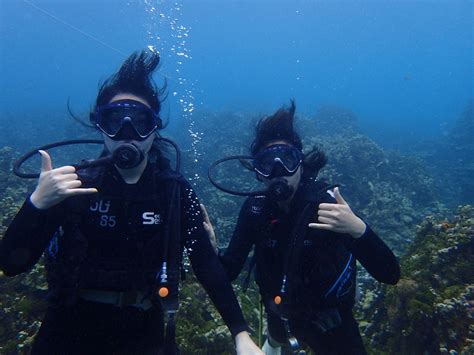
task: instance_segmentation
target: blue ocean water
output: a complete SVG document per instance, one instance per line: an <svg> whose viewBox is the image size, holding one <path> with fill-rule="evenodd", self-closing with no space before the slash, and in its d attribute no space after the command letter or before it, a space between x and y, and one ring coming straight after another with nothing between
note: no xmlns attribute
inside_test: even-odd
<svg viewBox="0 0 474 355"><path fill-rule="evenodd" d="M362 127L372 138L389 146L400 146L405 142L442 134L462 112L473 95L473 3L469 1L252 1L232 1L102 0L98 1L20 0L0 0L0 80L2 91L0 98L0 122L2 126L13 117L48 125L58 123L66 117L66 101L70 97L72 107L79 112L87 112L93 103L99 80L111 74L131 51L154 45L163 55L161 74L167 78L169 95L164 112L170 120L170 129L180 130L192 121L188 109L235 110L240 112L269 113L294 97L299 113L311 115L323 104L336 104L351 109L357 116ZM43 117L52 110L58 111L57 117ZM159 75L155 78L160 83L164 78Z"/></svg>

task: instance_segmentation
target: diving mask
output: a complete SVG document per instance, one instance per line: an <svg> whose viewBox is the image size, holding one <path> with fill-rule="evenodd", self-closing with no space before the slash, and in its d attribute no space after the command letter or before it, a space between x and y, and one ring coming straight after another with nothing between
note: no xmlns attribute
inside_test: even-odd
<svg viewBox="0 0 474 355"><path fill-rule="evenodd" d="M124 127L132 128L138 139L143 140L149 136L157 129L162 128L162 122L159 116L151 109L145 105L135 100L121 100L104 105L99 106L93 115L96 125L104 134L113 139L120 139L119 134Z"/></svg>
<svg viewBox="0 0 474 355"><path fill-rule="evenodd" d="M285 144L276 144L268 147L254 156L253 163L254 170L264 178L271 179L278 177L294 175L302 163L303 159L303 153L293 146Z"/></svg>

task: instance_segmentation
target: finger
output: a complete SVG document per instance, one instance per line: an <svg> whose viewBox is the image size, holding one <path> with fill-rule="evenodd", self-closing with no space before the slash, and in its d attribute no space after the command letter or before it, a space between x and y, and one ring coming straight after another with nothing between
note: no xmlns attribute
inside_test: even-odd
<svg viewBox="0 0 474 355"><path fill-rule="evenodd" d="M74 196L90 194L96 193L99 191L95 188L76 188L72 189L67 189L66 191L66 195L69 196Z"/></svg>
<svg viewBox="0 0 474 355"><path fill-rule="evenodd" d="M320 210L318 210L318 216L320 216L332 218L336 219L336 211Z"/></svg>
<svg viewBox="0 0 474 355"><path fill-rule="evenodd" d="M309 228L316 229L329 230L333 230L334 228L333 226L329 224L313 223L309 223L308 226Z"/></svg>
<svg viewBox="0 0 474 355"><path fill-rule="evenodd" d="M47 152L43 150L39 150L38 152L40 153L41 157L41 172L43 172L52 170L52 163L51 158Z"/></svg>
<svg viewBox="0 0 474 355"><path fill-rule="evenodd" d="M61 174L58 178L59 180L64 181L69 181L78 180L78 175L74 173L69 173L67 174Z"/></svg>
<svg viewBox="0 0 474 355"><path fill-rule="evenodd" d="M203 226L206 232L210 235L211 241L212 242L214 241L211 239L215 239L214 231L211 225L208 223L204 221L203 224Z"/></svg>
<svg viewBox="0 0 474 355"><path fill-rule="evenodd" d="M203 213L203 217L205 222L210 224L210 220L206 209L204 205L205 204L200 204L201 212Z"/></svg>
<svg viewBox="0 0 474 355"><path fill-rule="evenodd" d="M335 210L337 208L337 204L331 203L322 203L318 205L319 210L325 210L329 211L330 210Z"/></svg>
<svg viewBox="0 0 474 355"><path fill-rule="evenodd" d="M75 173L76 169L75 167L71 166L64 166L54 169L54 172L60 174L70 174Z"/></svg>
<svg viewBox="0 0 474 355"><path fill-rule="evenodd" d="M335 220L331 218L323 217L319 216L318 219L319 222L327 224L334 224L335 222Z"/></svg>
<svg viewBox="0 0 474 355"><path fill-rule="evenodd" d="M347 205L347 203L343 197L342 196L339 190L339 187L336 187L334 190L334 192L335 198L338 204Z"/></svg>
<svg viewBox="0 0 474 355"><path fill-rule="evenodd" d="M82 186L82 182L79 180L74 180L70 181L64 182L64 185L66 189L76 189Z"/></svg>

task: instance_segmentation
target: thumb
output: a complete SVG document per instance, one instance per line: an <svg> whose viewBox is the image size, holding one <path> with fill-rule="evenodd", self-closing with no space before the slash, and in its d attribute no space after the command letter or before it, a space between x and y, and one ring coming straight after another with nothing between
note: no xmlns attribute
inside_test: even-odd
<svg viewBox="0 0 474 355"><path fill-rule="evenodd" d="M347 205L347 203L343 197L342 196L339 190L339 187L336 187L334 190L334 192L335 198L338 204Z"/></svg>
<svg viewBox="0 0 474 355"><path fill-rule="evenodd" d="M42 150L37 151L40 153L42 162L41 171L41 172L48 171L52 170L52 163L50 155L46 152L47 151Z"/></svg>

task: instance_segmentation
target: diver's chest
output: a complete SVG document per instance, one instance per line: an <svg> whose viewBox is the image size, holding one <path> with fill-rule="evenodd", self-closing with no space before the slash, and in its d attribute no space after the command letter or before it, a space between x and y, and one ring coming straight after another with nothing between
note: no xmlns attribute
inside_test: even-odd
<svg viewBox="0 0 474 355"><path fill-rule="evenodd" d="M273 263L285 263L289 257L292 263L297 263L303 266L305 271L313 270L315 265L322 265L326 267L331 264L337 263L336 259L342 254L345 255L349 253L344 246L339 236L309 229L309 227L300 227L296 225L295 220L284 220L272 219L262 230L257 243L260 254L267 259L274 259ZM308 269L308 265L313 266Z"/></svg>
<svg viewBox="0 0 474 355"><path fill-rule="evenodd" d="M89 200L84 206L84 218L81 224L84 232L88 235L101 236L132 236L140 235L143 237L163 232L166 210L163 201L156 197L128 200L106 196L102 197L98 196Z"/></svg>

